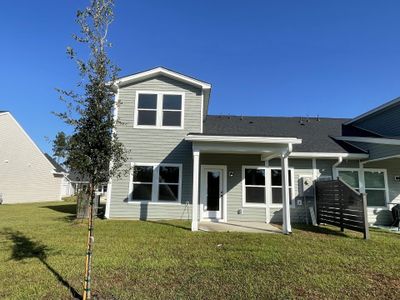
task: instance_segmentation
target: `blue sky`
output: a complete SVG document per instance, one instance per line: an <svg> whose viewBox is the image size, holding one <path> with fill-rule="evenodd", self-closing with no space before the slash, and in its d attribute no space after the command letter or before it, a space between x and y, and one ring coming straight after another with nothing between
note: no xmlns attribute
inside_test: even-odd
<svg viewBox="0 0 400 300"><path fill-rule="evenodd" d="M115 63L120 66L124 75L161 65L212 83L211 114L347 117L353 117L400 95L400 25L398 21L400 1L357 1L347 0L325 1L318 0L266 1L205 0L199 1L165 1L160 0L132 1L116 0L116 19L111 28L110 39L114 45L111 55ZM74 21L76 10L84 7L88 1L26 1L3 2L0 12L0 34L2 41L0 49L0 110L10 110L43 151L50 151L52 145L48 140L65 127L51 112L63 110L54 88L72 88L78 79L75 66L65 55L66 46L73 45L71 35L79 29Z"/></svg>

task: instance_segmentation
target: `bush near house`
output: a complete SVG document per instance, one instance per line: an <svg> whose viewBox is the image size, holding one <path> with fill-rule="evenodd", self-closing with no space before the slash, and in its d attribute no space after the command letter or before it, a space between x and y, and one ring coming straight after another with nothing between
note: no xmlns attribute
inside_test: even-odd
<svg viewBox="0 0 400 300"><path fill-rule="evenodd" d="M154 222L105 220L97 219L93 285L94 293L101 299L292 299L296 298L319 299L392 299L400 297L399 264L400 235L373 229L370 240L363 240L361 234L349 232L343 234L331 227L320 228L298 227L291 236L275 234L223 233L189 232L190 223L184 221ZM0 299L72 299L81 295L83 274L82 263L87 231L86 222L75 221L76 204L72 203L59 202L16 205L4 205L0 207Z"/></svg>
<svg viewBox="0 0 400 300"><path fill-rule="evenodd" d="M65 202L77 203L77 196L75 195L72 196L64 197L61 199Z"/></svg>

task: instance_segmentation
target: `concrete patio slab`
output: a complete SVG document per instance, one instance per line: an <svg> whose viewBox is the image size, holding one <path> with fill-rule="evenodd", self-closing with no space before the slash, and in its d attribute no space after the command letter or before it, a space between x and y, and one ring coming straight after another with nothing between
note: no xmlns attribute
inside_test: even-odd
<svg viewBox="0 0 400 300"><path fill-rule="evenodd" d="M264 233L282 233L281 229L277 228L270 224L259 222L225 222L220 222L204 221L199 223L199 230L203 231L214 232L241 232Z"/></svg>

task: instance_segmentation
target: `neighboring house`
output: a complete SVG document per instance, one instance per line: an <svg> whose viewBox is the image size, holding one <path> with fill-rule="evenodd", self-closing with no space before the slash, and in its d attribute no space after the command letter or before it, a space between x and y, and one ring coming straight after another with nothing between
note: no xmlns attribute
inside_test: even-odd
<svg viewBox="0 0 400 300"><path fill-rule="evenodd" d="M73 170L70 170L70 171L67 177L68 183L68 191L70 196L75 194L82 190L85 190L88 186L89 182L88 179L80 174Z"/></svg>
<svg viewBox="0 0 400 300"><path fill-rule="evenodd" d="M62 183L65 176L65 171L57 168L49 160L42 152L9 112L3 112L0 112L0 194L4 204L13 203L32 202L60 200Z"/></svg>
<svg viewBox="0 0 400 300"><path fill-rule="evenodd" d="M66 181L68 182L68 187L65 189L68 191L68 195L74 195L80 191L88 189L89 185L89 179L85 176L83 176L77 172L73 170L71 170L66 177ZM105 196L107 192L108 184L106 183L101 183L97 188L97 192L98 192L102 195L100 196Z"/></svg>
<svg viewBox="0 0 400 300"><path fill-rule="evenodd" d="M197 230L199 221L207 220L220 221L240 221L283 222L283 232L291 232L291 222L306 222L308 207L314 207L314 192L303 188L304 180L327 180L339 176L356 189L368 193L369 219L370 223L388 223L391 219L389 209L400 200L400 99L395 100L355 119L329 118L220 116L207 115L210 99L211 85L206 82L160 67L151 70L120 78L115 85L117 107L115 118L119 119L116 130L119 138L130 151L127 167L132 167L131 176L110 179L106 209L106 218L155 219L176 219L189 218L192 222L192 230Z"/></svg>

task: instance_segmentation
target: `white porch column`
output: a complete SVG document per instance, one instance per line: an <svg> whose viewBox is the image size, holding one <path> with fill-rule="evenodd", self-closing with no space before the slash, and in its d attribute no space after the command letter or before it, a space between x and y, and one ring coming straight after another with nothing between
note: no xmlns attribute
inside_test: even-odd
<svg viewBox="0 0 400 300"><path fill-rule="evenodd" d="M364 162L360 162L359 165L359 185L360 193L366 193L365 185L365 181L364 166L365 163Z"/></svg>
<svg viewBox="0 0 400 300"><path fill-rule="evenodd" d="M289 188L288 161L288 157L290 153L290 151L288 148L288 152L282 154L281 158L282 190L283 212L283 232L284 234L288 234L292 232L291 226L290 215L290 199Z"/></svg>
<svg viewBox="0 0 400 300"><path fill-rule="evenodd" d="M198 231L198 214L199 208L198 210L199 204L199 162L200 152L197 150L193 149L193 183L192 187L193 191L192 198L192 221L191 230L194 231Z"/></svg>

